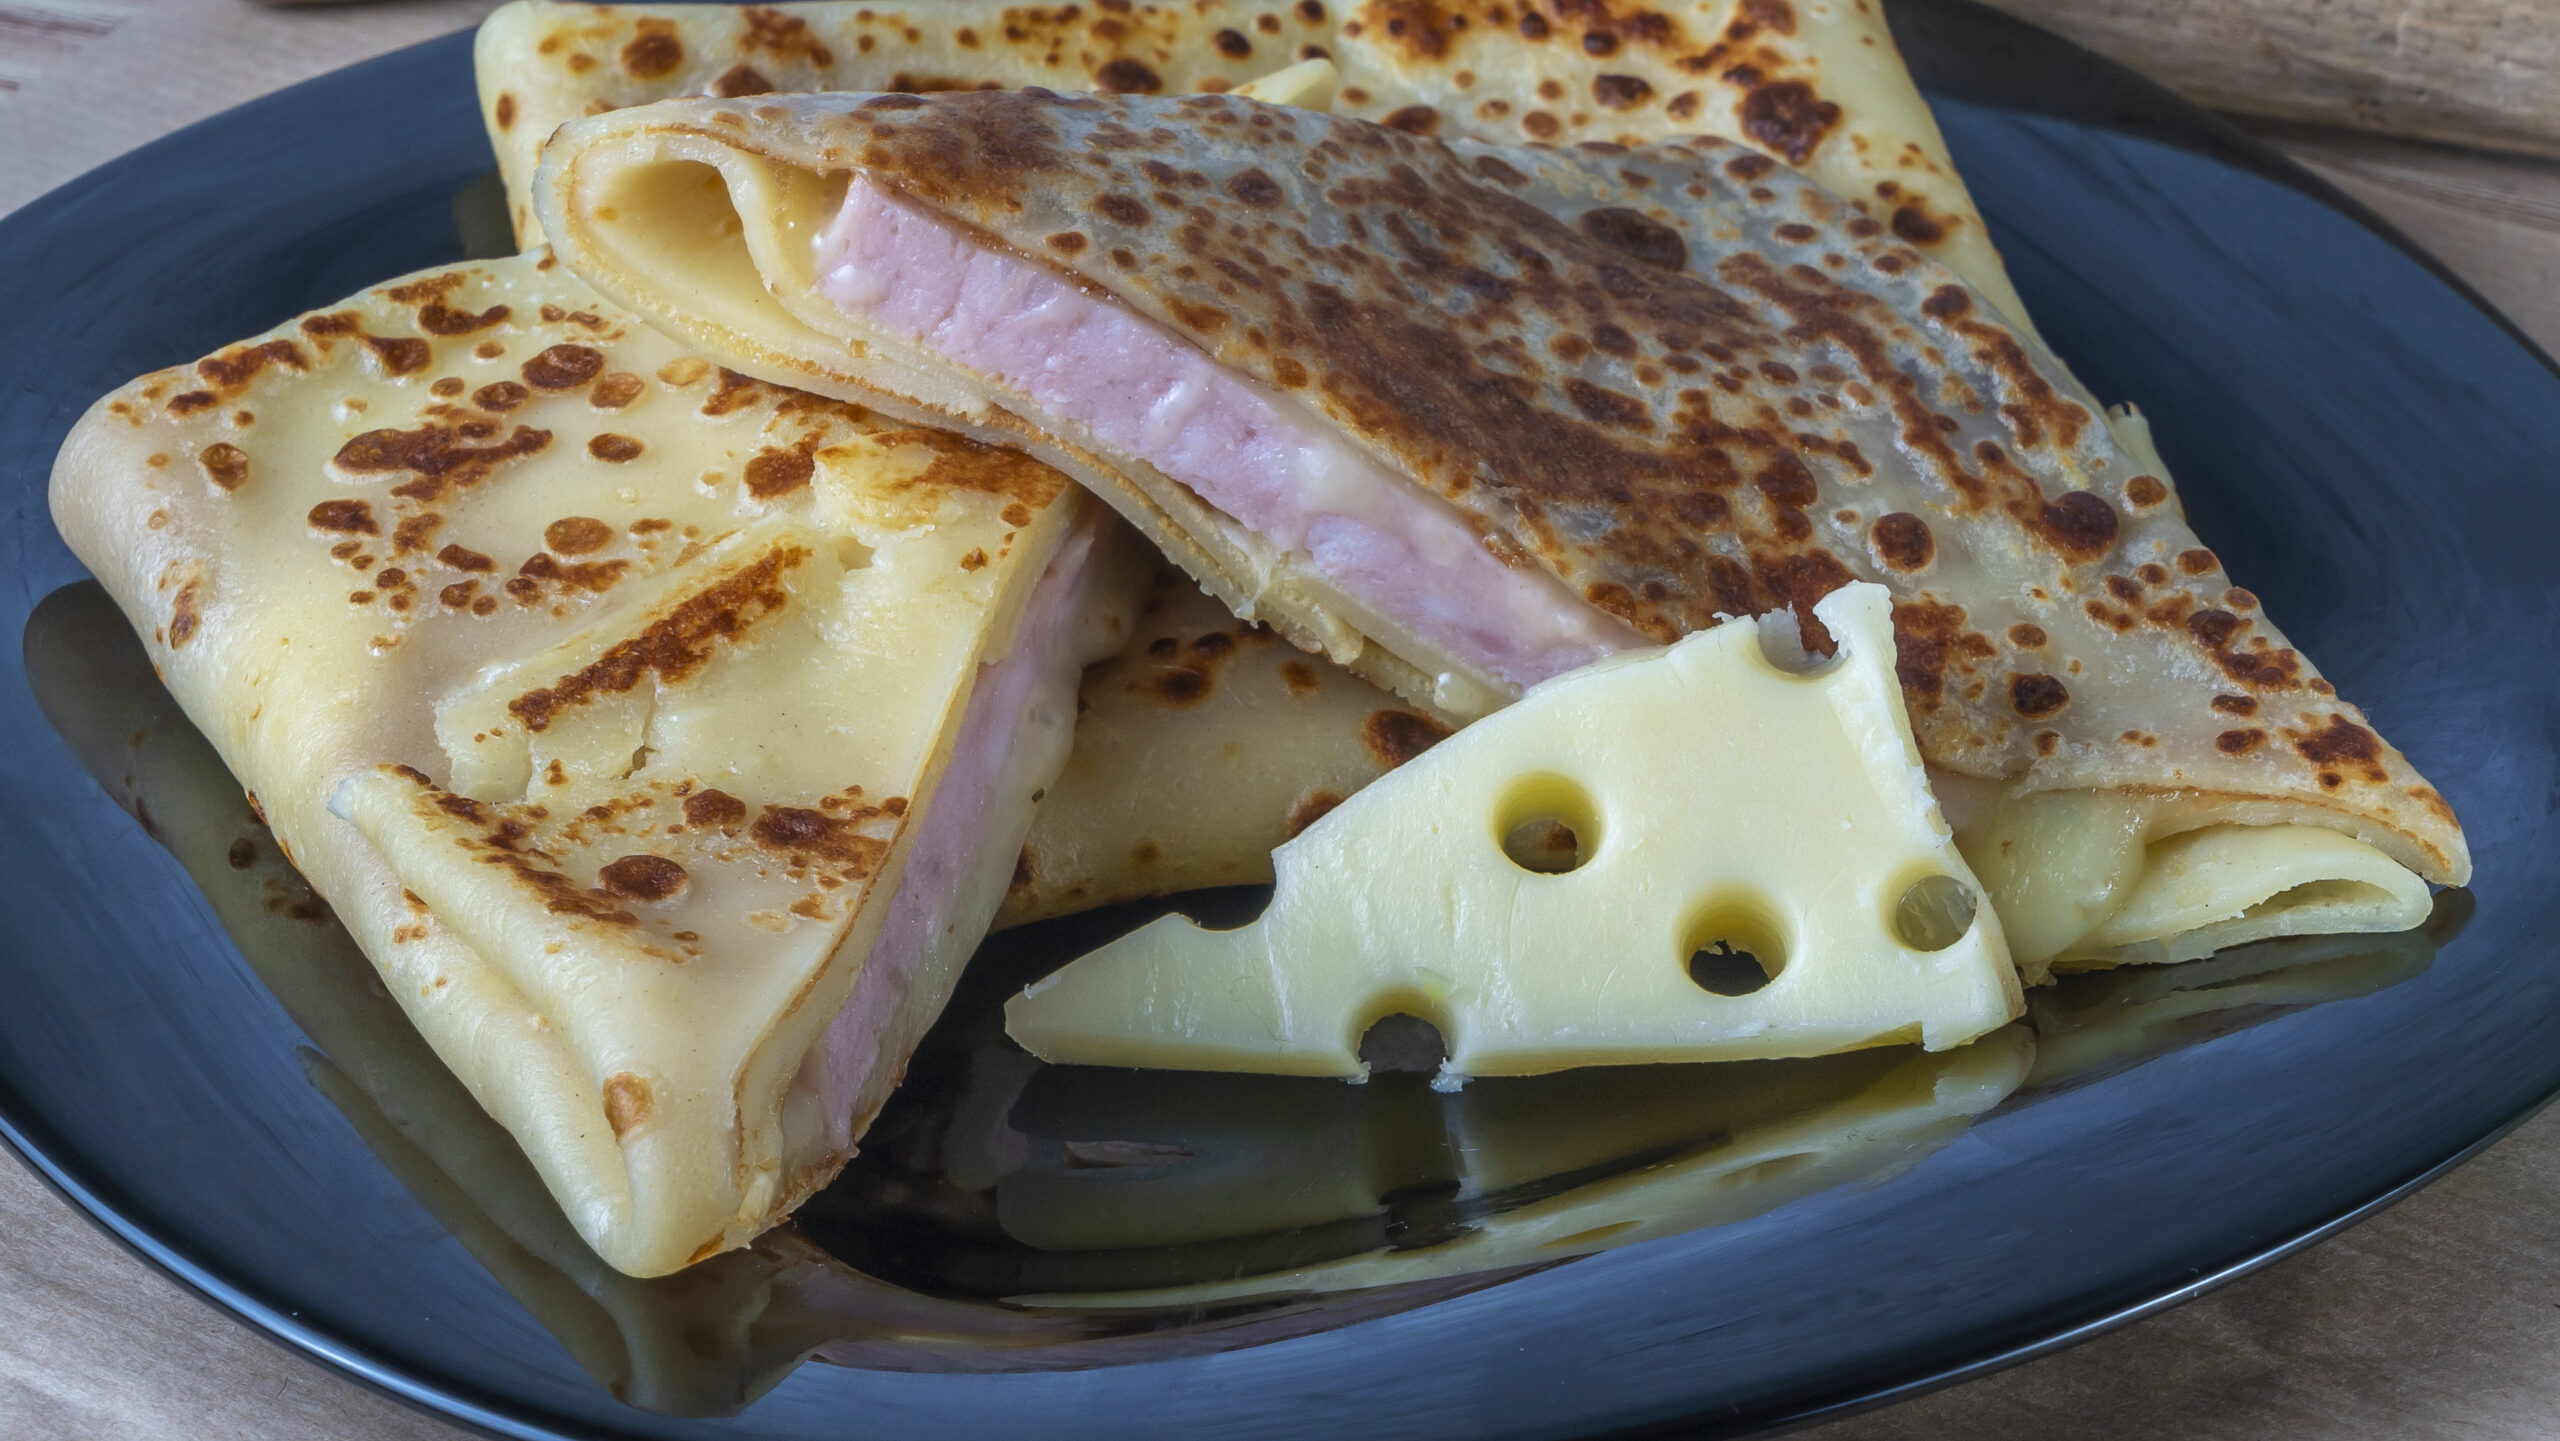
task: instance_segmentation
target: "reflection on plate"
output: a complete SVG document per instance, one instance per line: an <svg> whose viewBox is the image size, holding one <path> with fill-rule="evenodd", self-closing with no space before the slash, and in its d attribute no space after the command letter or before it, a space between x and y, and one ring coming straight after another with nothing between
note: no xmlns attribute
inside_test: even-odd
<svg viewBox="0 0 2560 1441"><path fill-rule="evenodd" d="M2260 943L2189 965L2077 975L2035 995L2029 1019L1951 1053L1885 1047L1815 1060L1597 1069L1432 1090L1425 1073L1384 1071L1360 1087L1325 1080L1042 1067L1002 1037L1001 1002L1013 989L1149 914L1136 907L1036 926L990 943L856 1162L787 1229L666 1279L636 1280L609 1269L580 1242L513 1143L421 1042L360 952L282 857L216 755L156 682L143 651L102 589L83 581L38 605L24 637L27 675L43 711L97 781L185 866L250 964L310 1039L303 1070L379 1158L604 1388L646 1412L700 1417L739 1411L808 1359L889 1372L1077 1370L1251 1346L1407 1310L1620 1246L1745 1221L1829 1188L1879 1182L1943 1147L1976 1119L2307 1006L2364 994L2418 975L2470 915L2468 893L2447 892L2428 928L2392 937L2317 937ZM1251 905L1251 896L1207 893L1191 905Z"/></svg>

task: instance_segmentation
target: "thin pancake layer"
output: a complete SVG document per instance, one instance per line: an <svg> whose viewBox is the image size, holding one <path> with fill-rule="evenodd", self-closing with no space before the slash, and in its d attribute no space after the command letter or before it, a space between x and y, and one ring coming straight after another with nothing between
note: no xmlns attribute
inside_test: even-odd
<svg viewBox="0 0 2560 1441"><path fill-rule="evenodd" d="M521 241L541 239L528 194L542 145L562 122L685 95L944 90L1029 86L1156 95L1223 91L1317 55L1339 68L1330 109L1421 133L1513 143L1645 142L1688 133L1720 136L1791 164L1958 273L2013 319L2025 313L1884 22L1879 0L1679 0L1666 4L1593 5L1559 0L1229 0L1036 7L991 0L847 0L771 6L586 6L523 0L495 11L478 34L480 105L498 156Z"/></svg>
<svg viewBox="0 0 2560 1441"><path fill-rule="evenodd" d="M2115 439L2094 399L1945 270L1821 190L1738 148L1701 140L1626 151L1497 149L1220 97L1153 100L1005 92L670 103L575 123L553 144L538 198L565 258L601 287L740 368L883 403L1032 449L1103 492L1224 599L1407 693L1470 709L1504 687L1452 688L1446 661L1327 593L1321 578L1142 461L1051 428L1036 404L821 296L812 247L858 173L989 249L1060 273L1315 415L1416 492L1466 513L1496 556L1540 568L1650 637L1668 638L1731 614L1797 609L1853 578L1893 590L1902 679L1924 755L1941 771L1994 783L1998 793L2121 792L2155 804L2145 840L2216 824L2307 824L2347 832L2439 882L2467 876L2468 851L2445 803L2282 636L2186 526L2169 485Z"/></svg>
<svg viewBox="0 0 2560 1441"><path fill-rule="evenodd" d="M56 523L133 621L165 679L444 1061L517 1139L586 1240L615 1267L650 1275L746 1240L831 1176L882 1099L1000 900L1036 793L1064 761L1077 669L1125 636L1119 565L1088 501L1035 462L719 370L630 321L543 255L400 280L106 397L73 431L53 476Z"/></svg>
<svg viewBox="0 0 2560 1441"><path fill-rule="evenodd" d="M1373 780L1448 736L1450 724L1286 643L1271 628L1240 621L1180 572L1167 567L1143 609L1128 646L1084 675L1074 750L1039 809L998 924L1005 927L1122 901L1204 887L1270 882L1271 851Z"/></svg>

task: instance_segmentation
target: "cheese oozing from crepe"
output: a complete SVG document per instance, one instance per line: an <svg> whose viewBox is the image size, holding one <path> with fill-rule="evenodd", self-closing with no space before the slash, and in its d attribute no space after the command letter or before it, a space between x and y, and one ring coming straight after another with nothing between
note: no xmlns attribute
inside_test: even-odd
<svg viewBox="0 0 2560 1441"><path fill-rule="evenodd" d="M1544 572L1651 641L1735 614L1795 610L1853 578L1891 588L1907 698L1925 757L1942 773L1989 783L1996 801L2061 791L2138 799L2142 846L2215 825L2338 830L2425 878L2458 883L2469 859L2446 805L2292 647L2187 527L2136 426L2124 441L2068 373L1958 281L1872 220L1754 154L1702 140L1605 153L1444 144L1354 122L1215 96L1172 101L991 92L668 103L572 123L554 143L537 198L567 261L603 288L734 365L1026 447L1099 490L1230 606L1429 706L1466 717L1504 702L1518 687L1448 651L1416 616L1373 610L1314 561L941 341L850 312L827 296L821 260L859 182L936 221L960 272L986 255L1054 274L1322 422L1388 480L1465 516L1494 558ZM2280 898L2304 924L2411 925L2424 914L2417 887L2354 881L2345 894ZM1088 364L1086 325L1053 353L1060 366Z"/></svg>
<svg viewBox="0 0 2560 1441"><path fill-rule="evenodd" d="M434 1050L518 1141L587 1243L622 1271L656 1275L753 1237L834 1173L890 1088L1004 895L1036 796L1065 762L1080 668L1125 640L1140 570L1124 533L1058 474L1025 458L721 371L619 313L543 255L397 281L106 397L72 433L51 494L57 525L135 623L174 694L258 801L286 852L334 907Z"/></svg>

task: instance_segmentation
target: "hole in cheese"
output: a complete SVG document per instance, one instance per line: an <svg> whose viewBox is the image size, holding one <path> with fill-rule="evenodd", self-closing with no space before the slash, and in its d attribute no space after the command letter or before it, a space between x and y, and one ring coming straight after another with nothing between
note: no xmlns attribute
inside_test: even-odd
<svg viewBox="0 0 2560 1441"><path fill-rule="evenodd" d="M1750 994L1764 987L1772 977L1768 967L1757 952L1739 948L1729 941L1717 940L1693 952L1689 959L1688 970L1692 980L1702 988L1718 995L1737 996Z"/></svg>
<svg viewBox="0 0 2560 1441"><path fill-rule="evenodd" d="M1275 887L1267 883L1258 885L1204 888L1183 893L1177 899L1176 909L1204 931L1217 932L1239 930L1254 924L1268 908L1275 894Z"/></svg>
<svg viewBox="0 0 2560 1441"><path fill-rule="evenodd" d="M1533 774L1519 778L1504 793L1494 817L1493 832L1505 857L1526 872L1552 875L1573 872L1590 861L1600 842L1600 823L1596 805L1584 787L1564 777L1551 774Z"/></svg>
<svg viewBox="0 0 2560 1441"><path fill-rule="evenodd" d="M1582 864L1579 837L1572 827L1560 820L1541 817L1522 823L1505 834L1502 845L1505 856L1522 869L1541 874L1559 874L1571 872Z"/></svg>
<svg viewBox="0 0 2560 1441"><path fill-rule="evenodd" d="M1827 674L1840 662L1841 656L1836 646L1830 653L1813 652L1805 644L1803 627L1809 611L1791 608L1761 616L1756 626L1759 654L1776 670L1800 679L1812 679Z"/></svg>
<svg viewBox="0 0 2560 1441"><path fill-rule="evenodd" d="M1978 910L1978 900L1971 889L1951 875L1939 874L1920 879L1901 891L1891 918L1891 929L1902 944L1916 951L1936 952L1955 944L1970 930Z"/></svg>
<svg viewBox="0 0 2560 1441"><path fill-rule="evenodd" d="M1398 1011L1379 1018L1364 1032L1358 1048L1359 1059L1373 1072L1437 1073L1448 1058L1442 1033L1433 1023L1408 1012Z"/></svg>
<svg viewBox="0 0 2560 1441"><path fill-rule="evenodd" d="M1749 896L1727 895L1708 900L1686 928L1683 950L1690 979L1703 989L1717 995L1742 996L1761 990L1778 976L1786 963L1786 951L1780 928L1768 906Z"/></svg>

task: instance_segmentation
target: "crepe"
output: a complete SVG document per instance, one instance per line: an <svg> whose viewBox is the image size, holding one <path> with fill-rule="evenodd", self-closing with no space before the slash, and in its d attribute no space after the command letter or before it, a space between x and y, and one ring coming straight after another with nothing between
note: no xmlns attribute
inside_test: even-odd
<svg viewBox="0 0 2560 1441"><path fill-rule="evenodd" d="M1264 883L1272 879L1271 851L1372 781L1448 736L1450 724L1284 642L1269 628L1240 620L1170 566L1160 575L1127 646L1085 674L1074 750L1039 808L998 925L1008 926L1136 898L1214 886Z"/></svg>
<svg viewBox="0 0 2560 1441"><path fill-rule="evenodd" d="M2021 326L2026 314L1874 0L1719 0L1617 8L1553 0L1235 0L1028 7L983 0L851 0L778 6L586 6L519 0L494 12L477 35L479 97L522 243L542 238L529 191L542 144L568 120L678 96L845 91L933 91L1023 85L1147 94L1225 91L1319 56L1336 72L1296 100L1421 132L1505 142L1634 144L1692 132L1729 139L1794 166L1954 270Z"/></svg>
<svg viewBox="0 0 2560 1441"><path fill-rule="evenodd" d="M835 1174L1001 900L1035 795L1064 761L1079 667L1124 639L1139 575L1105 516L1058 474L1023 458L720 371L617 312L543 255L405 278L107 396L73 430L53 475L55 522L145 637L153 661L438 1054L517 1139L586 1242L623 1272L654 1275L747 1240Z"/></svg>
<svg viewBox="0 0 2560 1441"><path fill-rule="evenodd" d="M552 144L536 196L564 259L606 292L734 366L1026 448L1098 490L1227 604L1407 696L1460 716L1482 713L1547 673L1739 614L1794 609L1806 649L1828 649L1810 602L1854 578L1892 589L1901 675L1916 734L2025 968L2176 957L2175 937L2402 929L2424 918L2427 880L2459 885L2470 861L2451 808L2285 638L2187 526L2171 487L2063 369L1949 273L1823 191L1736 147L1702 140L1613 152L1452 144L1242 99L972 93L671 102L570 124ZM1392 564L1330 565L1315 529L1342 513L1405 548ZM1256 457L1230 422L1249 402L1286 462L1238 477L1184 451ZM1095 354L1034 347L1102 337Z"/></svg>
<svg viewBox="0 0 2560 1441"><path fill-rule="evenodd" d="M223 762L159 682L143 645L102 587L85 580L48 595L28 618L24 649L28 683L41 710L95 781L182 867L246 962L310 1044L299 1052L305 1075L417 1202L480 1262L591 1377L626 1405L663 1415L733 1415L816 1353L833 1364L904 1373L1067 1370L1159 1360L1253 1345L1430 1303L1500 1277L1428 1283L1359 1299L1263 1308L1212 1319L1076 1309L1044 1313L918 1290L861 1272L786 1227L672 1275L638 1280L607 1267L579 1237L517 1146L427 1047L348 933L283 857ZM937 1144L898 1150L933 1167L927 1175L895 1165L837 1183L836 1195L868 1191L909 1217L973 1200L959 1180L990 1193L1009 1165L1006 1118L1035 1063L1003 1042L996 1009L982 1004L957 1024L937 1026L932 1047L970 1055L959 1083L934 1088L919 1120ZM977 1204L989 1232L997 1226L991 1195ZM941 1061L920 1051L913 1064L931 1070Z"/></svg>
<svg viewBox="0 0 2560 1441"><path fill-rule="evenodd" d="M1268 96L1485 139L1602 137L1626 144L1694 130L1749 144L1804 167L1809 176L1951 268L1998 309L2033 334L1985 231L1874 6L1720 5L1619 15L1583 7L1366 6L1315 12L1299 5L989 15L970 5L806 4L753 11L513 4L484 27L477 52L484 111L520 233L538 238L528 191L541 143L564 120L680 94L1020 85L1168 91L1292 81L1263 67L1340 71ZM1057 803L1045 807L1003 923L1229 879L1270 877L1267 852L1380 753L1366 718L1393 703L1386 697L1353 697L1339 671L1318 657L1295 663L1323 679L1313 705L1270 685L1268 656L1246 667L1261 679L1191 707L1136 700L1144 677L1090 687L1110 712L1087 729ZM2362 879L2267 906L2287 886L2250 881L2197 897L2162 929L2118 946L2079 946L2081 964L2196 950L2199 933L2253 911L2253 926L2286 934L2302 927L2389 928L2412 920L2419 902L2412 880L2377 887ZM2140 880L2111 873L2078 888L2062 929ZM2164 479L2139 416L2122 410L2108 418L2125 445Z"/></svg>
<svg viewBox="0 0 2560 1441"><path fill-rule="evenodd" d="M1461 4L1199 6L983 13L979 6L827 4L740 9L509 5L479 35L480 96L520 234L539 237L528 192L541 144L563 120L682 94L833 89L935 90L1001 84L1164 92L1229 89L1246 75L1257 94L1461 137L1638 142L1691 131L1722 136L1789 162L1955 272L2030 337L2033 330L1875 6L1791 6L1780 0L1615 13L1578 6ZM1302 706L1269 685L1242 685L1197 709L1131 702L1137 688L1100 688L1116 709L1087 731L1068 791L1045 809L1005 922L1217 881L1268 879L1267 851L1301 825L1305 799L1333 794L1378 753L1370 732L1328 712L1364 709L1321 657L1299 668L1323 678L1324 701ZM2026 930L2081 966L2185 957L2247 935L2400 928L2424 912L2423 889L2375 856L2263 827L2218 841L2214 886L2167 885L2144 847L2186 823L2103 803L2069 814L2080 836L2131 836L2102 869L2057 886L2024 879L2053 917ZM2124 407L2106 417L2121 443L2149 473L2167 479L2139 415ZM2114 916L2146 916L2146 932L2096 945L2086 937ZM1202 806L1206 764L1220 783L1251 777L1229 803ZM1978 847L1991 856L2016 840L2010 829ZM2050 957L2028 956L2031 978Z"/></svg>
<svg viewBox="0 0 2560 1441"><path fill-rule="evenodd" d="M1050 10L938 3L821 3L764 7L504 5L480 29L476 55L480 101L519 238L540 241L529 193L542 142L565 120L685 94L972 88L992 84L1176 92L1253 86L1263 97L1482 137L1639 140L1692 131L1721 135L1797 163L2024 318L1998 257L1876 7L1758 1L1615 13L1578 6L1221 4ZM1198 621L1182 643L1217 631L1240 643L1234 653L1167 660L1143 653L1151 634L1085 687L1092 718L1037 824L1000 926L1194 886L1270 880L1269 852L1321 809L1446 730L1451 718L1378 691L1318 656L1293 656L1248 642L1270 634L1179 585L1169 604Z"/></svg>

